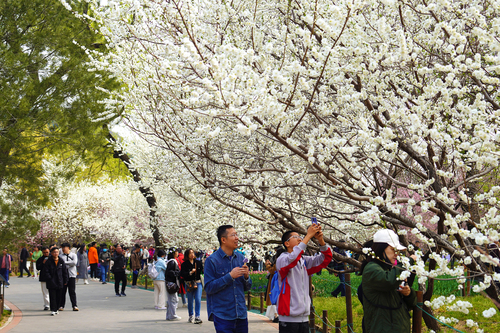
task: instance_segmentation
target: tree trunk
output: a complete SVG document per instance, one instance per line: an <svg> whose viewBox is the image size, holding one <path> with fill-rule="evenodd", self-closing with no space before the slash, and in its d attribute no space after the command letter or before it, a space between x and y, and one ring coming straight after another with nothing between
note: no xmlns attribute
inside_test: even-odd
<svg viewBox="0 0 500 333"><path fill-rule="evenodd" d="M440 328L437 321L432 317L427 314L428 313L432 315L433 315L432 309L424 304L422 307L427 313L423 312L423 318L426 325L429 330L432 330L436 332L440 331ZM423 296L423 301L430 301L432 297L433 293L434 281L433 279L429 279L428 282L428 286ZM429 265L429 271L434 270L436 266L436 261L434 260L430 260Z"/></svg>
<svg viewBox="0 0 500 333"><path fill-rule="evenodd" d="M155 195L150 187L140 185L139 189L142 194L145 198L148 204L149 208L150 221L149 226L153 236L155 243L155 248L164 248L163 238L158 228L157 223L156 211L157 207L157 203ZM141 176L137 169L132 166L129 156L120 148L114 145L114 152L113 157L121 160L125 165L133 177L134 181L140 184L141 180ZM112 142L117 143L116 139L109 132L109 137Z"/></svg>

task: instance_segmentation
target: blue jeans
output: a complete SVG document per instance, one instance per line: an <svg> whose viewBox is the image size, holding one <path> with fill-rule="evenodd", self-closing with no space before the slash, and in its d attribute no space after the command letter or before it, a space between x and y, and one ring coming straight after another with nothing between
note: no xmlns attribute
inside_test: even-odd
<svg viewBox="0 0 500 333"><path fill-rule="evenodd" d="M108 265L102 265L100 266L101 272L101 278L102 282L106 282L107 274L109 267Z"/></svg>
<svg viewBox="0 0 500 333"><path fill-rule="evenodd" d="M202 285L201 283L197 283L198 288L191 292L187 292L186 295L187 295L188 307L189 317L193 316L193 298L195 302L195 317L198 318L200 317L201 300L202 294Z"/></svg>
<svg viewBox="0 0 500 333"><path fill-rule="evenodd" d="M214 326L217 333L248 333L248 319L244 319L226 320L219 318L218 317L214 315L213 318L214 322Z"/></svg>
<svg viewBox="0 0 500 333"><path fill-rule="evenodd" d="M345 275L343 274L339 274L340 283L338 287L331 293L333 295L331 296L338 297L336 296L340 293L343 298L346 294L345 283Z"/></svg>
<svg viewBox="0 0 500 333"><path fill-rule="evenodd" d="M6 281L6 285L9 285L9 270L6 268L1 268L0 270L0 274L3 276Z"/></svg>

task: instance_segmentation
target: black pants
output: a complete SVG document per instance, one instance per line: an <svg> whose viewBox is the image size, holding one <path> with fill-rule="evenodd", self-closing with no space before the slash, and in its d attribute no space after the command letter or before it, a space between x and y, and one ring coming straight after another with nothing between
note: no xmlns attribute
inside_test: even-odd
<svg viewBox="0 0 500 333"><path fill-rule="evenodd" d="M121 293L119 291L119 286L120 282L122 282L122 286L121 291L124 294L127 283L127 277L125 272L116 272L115 274L114 272L115 280L115 293L117 294Z"/></svg>
<svg viewBox="0 0 500 333"><path fill-rule="evenodd" d="M300 323L296 322L284 322L280 321L279 324L279 332L284 333L309 333L309 322L304 322Z"/></svg>
<svg viewBox="0 0 500 333"><path fill-rule="evenodd" d="M97 270L98 266L98 264L96 263L92 264L90 264L90 278L97 278L98 276Z"/></svg>
<svg viewBox="0 0 500 333"><path fill-rule="evenodd" d="M64 308L65 307L66 297L66 293L68 292L70 297L71 303L73 308L77 307L76 288L76 278L69 278L68 281L67 285L64 286L62 292L60 303L60 307Z"/></svg>
<svg viewBox="0 0 500 333"><path fill-rule="evenodd" d="M133 271L132 286L135 286L137 283L137 281L139 273L138 271Z"/></svg>
<svg viewBox="0 0 500 333"><path fill-rule="evenodd" d="M58 311L58 310L60 306L61 297L63 289L49 289L49 290L50 310L53 312Z"/></svg>
<svg viewBox="0 0 500 333"><path fill-rule="evenodd" d="M19 270L21 278L23 275L23 270L27 272L29 278L31 275L28 269L27 268L27 261L25 260L24 259L22 263L20 260L19 265Z"/></svg>

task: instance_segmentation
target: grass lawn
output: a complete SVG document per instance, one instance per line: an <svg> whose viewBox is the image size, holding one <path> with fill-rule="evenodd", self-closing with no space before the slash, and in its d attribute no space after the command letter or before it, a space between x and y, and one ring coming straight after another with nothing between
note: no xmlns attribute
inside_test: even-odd
<svg viewBox="0 0 500 333"><path fill-rule="evenodd" d="M448 311L445 306L435 311L434 316L438 318L442 316L455 318L460 322L450 325L463 332L476 332L476 328L468 328L466 325L466 319L471 319L478 322L480 328L489 333L496 333L500 332L500 312L490 318L483 318L482 312L490 308L495 308L494 304L488 299L479 294L472 293L472 296L465 297L459 296L460 292L457 287L458 285L456 281L436 281L435 296L433 297L456 295L456 301L462 300L470 302L474 307L469 309L470 313L466 314L455 311ZM328 310L328 319L333 327L336 320L340 320L342 325L346 325L346 303L344 297L334 298L328 295L338 284L338 279L334 276L323 273L321 276L313 276L313 283L315 287L315 295L313 302L317 315L322 316L323 310ZM357 288L361 282L361 277L351 275L352 295L352 303L354 332L361 332L361 324L363 313L363 309L356 295ZM267 280L264 274L252 274L252 278L253 284L252 291L255 295L265 290L265 285L267 285ZM252 305L259 306L260 302L259 298L252 298ZM456 332L442 325L442 332ZM429 332L423 322L423 332ZM320 324L321 320L317 318L315 323ZM419 287L415 284L414 289ZM341 329L346 332L345 328Z"/></svg>
<svg viewBox="0 0 500 333"><path fill-rule="evenodd" d="M453 311L448 311L443 307L434 313L435 317L439 318L439 316L454 317L460 321L456 324L450 325L459 330L465 332L475 332L476 329L467 328L465 324L465 319L472 319L480 324L478 327L489 333L496 333L500 332L500 312L490 318L483 318L482 312L494 306L491 301L480 295L477 296L459 297L455 300L461 300L470 302L473 306L470 310L469 314ZM341 320L341 325L346 325L346 303L344 297L335 298L329 297L315 297L313 301L317 314L321 316L323 310L328 310L328 316L330 323L334 326L335 320ZM363 313L363 308L356 296L352 300L354 332L360 332ZM453 330L442 326L443 332L456 332ZM424 322L422 324L423 332L428 332ZM317 317L317 323L321 321Z"/></svg>
<svg viewBox="0 0 500 333"><path fill-rule="evenodd" d="M2 319L0 321L0 327L1 327L6 323L9 318L11 314L11 310L5 310L4 308L2 315Z"/></svg>

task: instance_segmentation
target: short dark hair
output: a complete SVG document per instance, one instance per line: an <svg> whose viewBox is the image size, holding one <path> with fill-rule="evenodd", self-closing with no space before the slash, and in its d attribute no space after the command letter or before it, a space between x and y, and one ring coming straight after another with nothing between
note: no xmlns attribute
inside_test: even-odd
<svg viewBox="0 0 500 333"><path fill-rule="evenodd" d="M105 248L107 248L107 245L104 243L99 246L104 249Z"/></svg>
<svg viewBox="0 0 500 333"><path fill-rule="evenodd" d="M292 233L296 232L292 230L289 230L285 232L282 236L281 240L284 247L286 248L285 242L287 242L290 238Z"/></svg>
<svg viewBox="0 0 500 333"><path fill-rule="evenodd" d="M95 240L94 242L91 243L91 246L95 246L96 244Z"/></svg>
<svg viewBox="0 0 500 333"><path fill-rule="evenodd" d="M68 243L63 243L61 246L61 248L67 247L70 248L70 244Z"/></svg>
<svg viewBox="0 0 500 333"><path fill-rule="evenodd" d="M42 246L41 249L41 251L47 250L49 248L45 246Z"/></svg>
<svg viewBox="0 0 500 333"><path fill-rule="evenodd" d="M51 253L56 250L58 250L60 249L56 246L55 246L50 249L50 253Z"/></svg>
<svg viewBox="0 0 500 333"><path fill-rule="evenodd" d="M235 228L231 225L221 225L223 226L219 226L217 230L217 237L220 245L222 244L221 239L222 237L226 237L227 231L228 229Z"/></svg>
<svg viewBox="0 0 500 333"><path fill-rule="evenodd" d="M162 257L166 255L164 254L166 254L164 250L161 249L157 251L157 257Z"/></svg>
<svg viewBox="0 0 500 333"><path fill-rule="evenodd" d="M140 249L140 245L136 243L135 246L134 244L135 249Z"/></svg>

